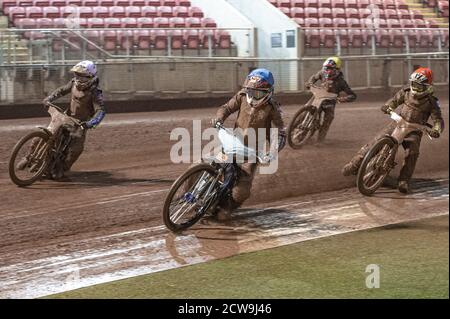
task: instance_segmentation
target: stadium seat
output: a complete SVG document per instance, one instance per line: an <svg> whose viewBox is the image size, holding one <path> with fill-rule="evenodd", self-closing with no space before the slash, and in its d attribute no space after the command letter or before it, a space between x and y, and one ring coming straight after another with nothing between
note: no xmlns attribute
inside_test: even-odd
<svg viewBox="0 0 450 319"><path fill-rule="evenodd" d="M210 48L209 47L209 41L211 41L212 49L215 45L215 40L216 42L215 34L213 30L201 30L199 33L200 42L202 47L206 49Z"/></svg>
<svg viewBox="0 0 450 319"><path fill-rule="evenodd" d="M178 6L190 7L191 6L191 2L188 0L179 0L178 2Z"/></svg>
<svg viewBox="0 0 450 319"><path fill-rule="evenodd" d="M134 33L134 37L139 49L149 49L151 46L151 38L150 31L148 30L136 30L132 33Z"/></svg>
<svg viewBox="0 0 450 319"><path fill-rule="evenodd" d="M170 27L169 18L165 17L158 17L153 19L154 25L157 28L168 28Z"/></svg>
<svg viewBox="0 0 450 319"><path fill-rule="evenodd" d="M100 41L100 33L99 31L91 30L86 30L88 31L84 31L83 34L88 40L94 43L98 46L101 44ZM92 45L88 43L87 49L90 50L95 50L96 48Z"/></svg>
<svg viewBox="0 0 450 319"><path fill-rule="evenodd" d="M309 29L305 30L306 39L306 43L308 47L313 48L319 48L320 46L321 41L320 34L319 30L312 29Z"/></svg>
<svg viewBox="0 0 450 319"><path fill-rule="evenodd" d="M52 28L54 27L53 22L53 20L48 18L40 18L36 20L37 25L39 28L46 29Z"/></svg>
<svg viewBox="0 0 450 319"><path fill-rule="evenodd" d="M87 7L92 7L97 6L99 5L99 1L95 0L82 0L82 6ZM118 5L120 4L115 4Z"/></svg>
<svg viewBox="0 0 450 319"><path fill-rule="evenodd" d="M20 18L16 20L15 19L15 24L18 28L23 29L32 29L37 27L37 23L35 19L25 18Z"/></svg>
<svg viewBox="0 0 450 319"><path fill-rule="evenodd" d="M354 8L349 8L347 9L346 10L346 17L349 18L355 18L359 19L359 13L358 9Z"/></svg>
<svg viewBox="0 0 450 319"><path fill-rule="evenodd" d="M153 18L145 17L141 17L137 18L138 27L141 28L152 28L154 27Z"/></svg>
<svg viewBox="0 0 450 319"><path fill-rule="evenodd" d="M204 15L201 9L197 7L191 7L187 10L189 10L189 15L190 17L194 17L203 18L204 16Z"/></svg>
<svg viewBox="0 0 450 319"><path fill-rule="evenodd" d="M398 9L403 10L407 10L408 8L408 6L404 0L396 0L397 8Z"/></svg>
<svg viewBox="0 0 450 319"><path fill-rule="evenodd" d="M306 27L319 27L319 20L316 18L307 18L306 17L305 22Z"/></svg>
<svg viewBox="0 0 450 319"><path fill-rule="evenodd" d="M349 42L350 42L352 47L358 48L363 46L364 42L365 43L363 34L361 30L351 29L348 31Z"/></svg>
<svg viewBox="0 0 450 319"><path fill-rule="evenodd" d="M348 48L350 45L350 43L347 30L334 30L334 32L337 42L337 37L339 37L339 41L341 48Z"/></svg>
<svg viewBox="0 0 450 319"><path fill-rule="evenodd" d="M36 7L41 7L41 8L50 6L50 1L48 0L33 0L33 6Z"/></svg>
<svg viewBox="0 0 450 319"><path fill-rule="evenodd" d="M277 7L282 8L290 8L291 6L291 1L289 0L278 0Z"/></svg>
<svg viewBox="0 0 450 319"><path fill-rule="evenodd" d="M291 15L290 10L292 9L284 7L280 7L279 10L289 17L291 17Z"/></svg>
<svg viewBox="0 0 450 319"><path fill-rule="evenodd" d="M57 7L53 6L51 7L44 7L43 10L43 16L46 18L58 18L61 16L60 9Z"/></svg>
<svg viewBox="0 0 450 319"><path fill-rule="evenodd" d="M164 6L174 7L178 5L176 0L165 0L163 3Z"/></svg>
<svg viewBox="0 0 450 319"><path fill-rule="evenodd" d="M137 28L138 26L137 19L132 17L129 17L125 18L121 18L121 27L124 28Z"/></svg>
<svg viewBox="0 0 450 319"><path fill-rule="evenodd" d="M294 18L294 21L300 26L305 26L304 18Z"/></svg>
<svg viewBox="0 0 450 319"><path fill-rule="evenodd" d="M405 9L401 9L397 10L398 15L400 19L410 19L411 17L410 11Z"/></svg>
<svg viewBox="0 0 450 319"><path fill-rule="evenodd" d="M333 21L333 25L336 27L347 27L347 24L346 19L342 18L334 18Z"/></svg>
<svg viewBox="0 0 450 319"><path fill-rule="evenodd" d="M304 11L305 13L305 17L308 18L317 18L319 17L318 13L318 9L317 8L307 7L307 9L306 7Z"/></svg>
<svg viewBox="0 0 450 319"><path fill-rule="evenodd" d="M105 26L104 19L102 18L88 18L87 23L88 21L88 27L91 28L104 28Z"/></svg>
<svg viewBox="0 0 450 319"><path fill-rule="evenodd" d="M114 1L112 0L99 0L99 6L103 6L108 7L114 6Z"/></svg>
<svg viewBox="0 0 450 319"><path fill-rule="evenodd" d="M121 22L119 18L106 18L105 17L104 22L107 28L120 28L121 26Z"/></svg>
<svg viewBox="0 0 450 319"><path fill-rule="evenodd" d="M116 31L108 30L106 31L101 31L99 32L103 46L104 49L110 51L108 50L113 50L116 48L117 40L117 35Z"/></svg>
<svg viewBox="0 0 450 319"><path fill-rule="evenodd" d="M318 0L319 4L319 8L332 8L332 5L331 0Z"/></svg>
<svg viewBox="0 0 450 319"><path fill-rule="evenodd" d="M320 32L321 42L325 48L331 48L335 47L335 35L333 31L331 30L325 29L321 29Z"/></svg>
<svg viewBox="0 0 450 319"><path fill-rule="evenodd" d="M305 8L317 8L319 7L319 3L318 0L305 0Z"/></svg>
<svg viewBox="0 0 450 319"><path fill-rule="evenodd" d="M141 13L143 17L155 17L159 16L157 14L156 8L152 6L143 6L145 7L141 7Z"/></svg>
<svg viewBox="0 0 450 319"><path fill-rule="evenodd" d="M364 19L370 16L371 16L372 12L370 9L358 9L359 17L360 19Z"/></svg>
<svg viewBox="0 0 450 319"><path fill-rule="evenodd" d="M38 7L26 7L25 9L27 18L41 18L43 17L43 13L42 8Z"/></svg>
<svg viewBox="0 0 450 319"><path fill-rule="evenodd" d="M121 31L117 31L117 33L118 43L119 43L121 48L125 50L127 49L131 49L133 46L134 39L134 35L133 31L129 30L119 30Z"/></svg>
<svg viewBox="0 0 450 319"><path fill-rule="evenodd" d="M417 28L426 28L428 27L426 21L422 19L415 19L413 20L415 24L416 29Z"/></svg>
<svg viewBox="0 0 450 319"><path fill-rule="evenodd" d="M52 19L53 26L56 28L65 28L66 26L66 19L64 18L56 18Z"/></svg>
<svg viewBox="0 0 450 319"><path fill-rule="evenodd" d="M146 2L148 6L153 6L158 7L162 5L163 5L164 2L162 2L162 4L160 0L146 0Z"/></svg>
<svg viewBox="0 0 450 319"><path fill-rule="evenodd" d="M93 9L90 7L80 7L79 10L79 16L83 18L88 18L93 17Z"/></svg>
<svg viewBox="0 0 450 319"><path fill-rule="evenodd" d="M293 18L304 18L305 16L304 9L299 7L290 8L291 12L290 11L292 19Z"/></svg>
<svg viewBox="0 0 450 319"><path fill-rule="evenodd" d="M395 30L390 30L391 38L391 42L393 47L398 48L403 48L405 45L404 41L405 41L404 37L404 33L402 30L394 29Z"/></svg>
<svg viewBox="0 0 450 319"><path fill-rule="evenodd" d="M304 0L291 0L291 8L296 7L304 8Z"/></svg>
<svg viewBox="0 0 450 319"><path fill-rule="evenodd" d="M186 26L192 28L200 28L201 26L201 22L200 18L199 18L189 17L191 18L186 18L185 21Z"/></svg>
<svg viewBox="0 0 450 319"><path fill-rule="evenodd" d="M386 19L396 19L400 18L398 16L397 10L391 9L385 9L385 13Z"/></svg>
<svg viewBox="0 0 450 319"><path fill-rule="evenodd" d="M184 28L186 26L185 23L185 19L180 17L171 17L173 18L169 18L169 23L171 28Z"/></svg>
<svg viewBox="0 0 450 319"><path fill-rule="evenodd" d="M81 7L82 5L82 1L80 0L66 0L66 6L72 5L75 6Z"/></svg>
<svg viewBox="0 0 450 319"><path fill-rule="evenodd" d="M186 48L191 49L198 49L200 44L199 33L197 30L185 30L183 31L184 41L185 45L186 43Z"/></svg>
<svg viewBox="0 0 450 319"><path fill-rule="evenodd" d="M173 16L180 17L189 17L189 14L188 7L180 6L178 7L174 7L172 13L173 11Z"/></svg>
<svg viewBox="0 0 450 319"><path fill-rule="evenodd" d="M110 7L109 8L110 17L121 18L126 17L125 11L124 7L114 6Z"/></svg>
<svg viewBox="0 0 450 319"><path fill-rule="evenodd" d="M333 11L329 8L319 8L318 11L319 18L331 18L333 17L332 12Z"/></svg>
<svg viewBox="0 0 450 319"><path fill-rule="evenodd" d="M155 49L166 49L167 47L167 32L164 30L151 30L150 32L153 44Z"/></svg>
<svg viewBox="0 0 450 319"><path fill-rule="evenodd" d="M360 19L352 18L348 18L347 21L347 25L352 28L358 28L362 27L361 22L361 20Z"/></svg>
<svg viewBox="0 0 450 319"><path fill-rule="evenodd" d="M390 31L385 29L377 29L379 30L375 30L375 34L377 46L378 46L382 48L388 48L390 45L391 40Z"/></svg>
<svg viewBox="0 0 450 319"><path fill-rule="evenodd" d="M385 10L388 9L397 9L396 1L394 0L384 0L382 1L383 5L383 6Z"/></svg>
<svg viewBox="0 0 450 319"><path fill-rule="evenodd" d="M173 16L172 7L166 6L160 6L162 7L157 7L157 12L159 17L165 17L169 18Z"/></svg>
<svg viewBox="0 0 450 319"><path fill-rule="evenodd" d="M397 28L397 29L402 27L401 22L400 24L400 20L396 19L388 19L387 22L389 28Z"/></svg>
<svg viewBox="0 0 450 319"><path fill-rule="evenodd" d="M345 7L345 1L343 0L331 0L332 4L332 8L340 8L344 9Z"/></svg>
<svg viewBox="0 0 450 319"><path fill-rule="evenodd" d="M400 22L402 28L413 28L415 27L414 22L413 20L409 19L401 19Z"/></svg>
<svg viewBox="0 0 450 319"><path fill-rule="evenodd" d="M66 6L66 1L64 0L50 0L49 6L60 7Z"/></svg>
<svg viewBox="0 0 450 319"><path fill-rule="evenodd" d="M335 8L332 10L333 18L346 18L345 9L341 8Z"/></svg>
<svg viewBox="0 0 450 319"><path fill-rule="evenodd" d="M108 7L102 6L104 7L100 7L101 6L97 7L93 7L93 11L94 17L100 18L104 18L109 17L109 12Z"/></svg>
<svg viewBox="0 0 450 319"><path fill-rule="evenodd" d="M209 27L216 28L217 26L216 21L215 23L214 19L210 18L201 18L201 23L202 27Z"/></svg>
<svg viewBox="0 0 450 319"><path fill-rule="evenodd" d="M146 2L147 3L145 0L132 0L131 2L130 0L128 6L134 6L141 7L146 6Z"/></svg>
<svg viewBox="0 0 450 319"><path fill-rule="evenodd" d="M133 18L141 17L142 13L141 12L141 7L135 6L129 6L125 7L125 12L127 17Z"/></svg>
<svg viewBox="0 0 450 319"><path fill-rule="evenodd" d="M329 18L319 18L319 23L320 27L324 28L325 27L331 27L335 26L333 24L333 20Z"/></svg>
<svg viewBox="0 0 450 319"><path fill-rule="evenodd" d="M346 0L345 2L345 6L348 10L348 8L352 8L357 9L358 7L358 1L356 0Z"/></svg>
<svg viewBox="0 0 450 319"><path fill-rule="evenodd" d="M181 30L168 30L167 33L168 37L170 37L171 48L176 50L178 49L182 49L183 47L184 40L183 37L183 31Z"/></svg>
<svg viewBox="0 0 450 319"><path fill-rule="evenodd" d="M360 9L364 9L371 4L371 1L369 0L358 0L357 3L357 8Z"/></svg>
<svg viewBox="0 0 450 319"><path fill-rule="evenodd" d="M216 33L216 40L220 49L227 49L231 47L231 37L229 33L227 31L223 30L217 30Z"/></svg>

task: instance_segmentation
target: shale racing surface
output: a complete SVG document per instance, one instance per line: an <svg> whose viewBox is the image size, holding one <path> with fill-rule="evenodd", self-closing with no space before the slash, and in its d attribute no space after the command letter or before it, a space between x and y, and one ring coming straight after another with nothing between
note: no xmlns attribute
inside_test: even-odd
<svg viewBox="0 0 450 319"><path fill-rule="evenodd" d="M344 178L340 173L341 166L390 119L379 111L380 102L360 102L339 105L327 142L321 146L311 145L295 151L287 147L280 155L279 169L275 175L259 175L255 180L252 196L233 221L226 223L199 223L191 230L179 236L172 235L163 227L161 212L164 198L172 182L189 164L172 164L169 156L170 148L176 142L169 139L171 130L176 127L192 128L192 119L203 119L203 128L207 128L207 122L215 113L215 109L184 110L180 111L125 114L110 114L98 129L89 132L85 152L64 181L41 181L28 188L18 188L10 182L7 170L9 154L16 141L37 125L46 125L48 118L0 121L0 284L0 298L32 298L103 282L228 256L244 252L403 221L448 214L448 131L438 140L423 139L413 193L407 196L401 195L393 188L383 188L374 197L366 198L358 194L354 186L354 178ZM297 106L284 107L286 123L297 110ZM446 122L448 122L448 101L442 101Z"/></svg>

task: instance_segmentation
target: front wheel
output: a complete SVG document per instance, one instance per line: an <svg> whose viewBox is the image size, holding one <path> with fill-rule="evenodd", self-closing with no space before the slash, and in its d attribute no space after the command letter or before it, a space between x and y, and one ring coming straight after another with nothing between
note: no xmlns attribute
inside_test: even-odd
<svg viewBox="0 0 450 319"><path fill-rule="evenodd" d="M288 143L292 149L299 149L308 139L312 137L316 129L314 124L316 108L308 105L300 108L294 116L288 127Z"/></svg>
<svg viewBox="0 0 450 319"><path fill-rule="evenodd" d="M397 148L397 144L390 137L384 137L375 144L372 147L365 156L362 162L357 175L357 186L360 193L367 196L372 195L381 185L393 167Z"/></svg>
<svg viewBox="0 0 450 319"><path fill-rule="evenodd" d="M19 140L15 146L9 161L9 172L10 178L17 186L27 186L32 184L39 179L44 172L48 164L49 158L49 146L48 142L49 138L48 134L42 131L36 131L30 133Z"/></svg>
<svg viewBox="0 0 450 319"><path fill-rule="evenodd" d="M176 232L184 230L195 224L217 200L219 182L217 178L218 172L211 165L205 164L199 164L189 169L176 180L172 186L165 200L163 211L163 217L164 223L171 231Z"/></svg>

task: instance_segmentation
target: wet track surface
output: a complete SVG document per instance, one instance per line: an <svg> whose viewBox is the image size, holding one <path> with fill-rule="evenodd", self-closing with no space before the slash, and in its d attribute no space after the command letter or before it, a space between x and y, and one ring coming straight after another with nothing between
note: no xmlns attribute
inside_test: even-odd
<svg viewBox="0 0 450 319"><path fill-rule="evenodd" d="M161 211L164 198L173 180L186 168L187 164L171 164L169 156L170 148L175 142L169 139L170 131L176 127L192 128L192 119L204 119L204 128L208 119L214 116L215 109L109 115L98 129L90 132L84 153L67 178L61 182L41 181L28 188L18 188L10 182L7 172L7 161L14 143L36 125L46 123L48 119L7 120L0 121L0 235L0 298L35 297L97 283L214 259L254 250L282 245L309 239L410 220L448 214L448 130L440 140L423 140L413 193L407 196L401 195L394 189L387 187L371 198L361 196L354 187L354 179L341 177L340 169L353 153L390 120L378 110L379 103L355 103L340 105L326 144L318 146L309 144L303 149L295 151L287 148L281 153L278 173L274 175L260 175L255 180L252 196L232 222L224 223L203 222L179 236L172 235L162 225ZM285 119L289 120L297 107L285 107ZM445 118L448 123L448 102L442 102Z"/></svg>

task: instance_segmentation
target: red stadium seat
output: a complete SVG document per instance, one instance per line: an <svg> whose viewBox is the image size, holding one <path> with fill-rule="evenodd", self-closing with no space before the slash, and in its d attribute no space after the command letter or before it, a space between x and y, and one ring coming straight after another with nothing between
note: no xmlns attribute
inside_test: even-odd
<svg viewBox="0 0 450 319"><path fill-rule="evenodd" d="M157 12L159 17L166 17L168 18L173 16L172 7L166 6L160 6L162 7L157 7Z"/></svg>
<svg viewBox="0 0 450 319"><path fill-rule="evenodd" d="M180 6L178 7L174 7L172 13L173 11L173 15L177 17L189 17L189 14L188 7Z"/></svg>
<svg viewBox="0 0 450 319"><path fill-rule="evenodd" d="M8 13L10 20L20 19L21 18L25 18L26 16L26 11L24 7L10 7L10 10L9 8Z"/></svg>
<svg viewBox="0 0 450 319"><path fill-rule="evenodd" d="M80 17L84 18L88 18L93 17L93 9L90 7L80 7L79 10Z"/></svg>
<svg viewBox="0 0 450 319"><path fill-rule="evenodd" d="M48 18L40 18L36 20L37 25L39 28L46 29L53 28L53 20Z"/></svg>
<svg viewBox="0 0 450 319"><path fill-rule="evenodd" d="M154 48L157 49L166 49L167 47L167 32L164 30L153 30L149 31L151 32L152 41L154 44Z"/></svg>
<svg viewBox="0 0 450 319"><path fill-rule="evenodd" d="M422 48L427 48L431 46L432 36L432 35L431 31L427 30L418 30L417 34L419 35L419 41L418 46Z"/></svg>
<svg viewBox="0 0 450 319"><path fill-rule="evenodd" d="M154 27L153 18L145 17L141 17L137 18L138 27L141 28L152 28Z"/></svg>
<svg viewBox="0 0 450 319"><path fill-rule="evenodd" d="M406 9L407 11L408 7L408 6L404 0L396 0L397 8L398 9Z"/></svg>
<svg viewBox="0 0 450 319"><path fill-rule="evenodd" d="M407 19L401 19L400 22L402 28L413 28L415 27L414 22L413 20Z"/></svg>
<svg viewBox="0 0 450 319"><path fill-rule="evenodd" d="M82 1L80 0L66 0L66 5L69 6L67 5L72 5L80 7L82 6Z"/></svg>
<svg viewBox="0 0 450 319"><path fill-rule="evenodd" d="M199 32L196 30L184 30L183 32L184 36L184 40L187 49L198 49L200 44Z"/></svg>
<svg viewBox="0 0 450 319"><path fill-rule="evenodd" d="M216 28L217 26L216 21L215 23L214 19L210 18L201 18L201 23L202 27L211 27Z"/></svg>
<svg viewBox="0 0 450 319"><path fill-rule="evenodd" d="M117 35L116 31L113 31L110 30L106 31L101 31L99 32L103 46L104 49L107 50L113 50L116 48L117 40Z"/></svg>
<svg viewBox="0 0 450 319"><path fill-rule="evenodd" d="M231 47L231 38L230 34L226 31L222 30L218 30L216 33L216 37L218 45L219 48L223 49L227 49Z"/></svg>
<svg viewBox="0 0 450 319"><path fill-rule="evenodd" d="M112 0L99 0L99 6L103 6L108 7L114 6L114 1Z"/></svg>
<svg viewBox="0 0 450 319"><path fill-rule="evenodd" d="M370 9L358 9L359 17L360 19L364 19L370 16L371 16L372 12Z"/></svg>
<svg viewBox="0 0 450 319"><path fill-rule="evenodd" d="M178 5L176 0L164 0L164 6L167 6L174 7Z"/></svg>
<svg viewBox="0 0 450 319"><path fill-rule="evenodd" d="M350 43L348 32L347 30L335 30L334 33L336 38L339 37L339 41L341 48L348 48ZM337 39L336 40L337 42Z"/></svg>
<svg viewBox="0 0 450 319"><path fill-rule="evenodd" d="M358 9L354 8L349 8L347 9L346 10L346 17L349 18L358 18L359 20L359 13Z"/></svg>
<svg viewBox="0 0 450 319"><path fill-rule="evenodd" d="M319 7L322 8L332 8L332 5L331 0L320 0L318 1L319 3Z"/></svg>
<svg viewBox="0 0 450 319"><path fill-rule="evenodd" d="M26 7L25 9L26 13L26 16L29 18L42 18L43 16L42 8L38 7Z"/></svg>
<svg viewBox="0 0 450 319"><path fill-rule="evenodd" d="M343 0L331 0L332 4L332 7L335 8L343 8L341 9L345 8L345 1Z"/></svg>
<svg viewBox="0 0 450 319"><path fill-rule="evenodd" d="M124 7L114 6L110 7L109 8L110 17L121 18L126 17L125 11Z"/></svg>
<svg viewBox="0 0 450 319"><path fill-rule="evenodd" d="M296 7L304 8L304 0L291 0L291 8Z"/></svg>
<svg viewBox="0 0 450 319"><path fill-rule="evenodd" d="M178 6L190 7L191 6L191 2L188 0L178 0Z"/></svg>
<svg viewBox="0 0 450 319"><path fill-rule="evenodd" d="M158 18L154 18L153 21L156 28L168 28L170 27L169 18L165 17L156 17Z"/></svg>
<svg viewBox="0 0 450 319"><path fill-rule="evenodd" d="M305 11L305 17L308 18L317 18L319 17L318 13L318 9L316 8L306 7L304 13Z"/></svg>
<svg viewBox="0 0 450 319"><path fill-rule="evenodd" d="M400 24L400 20L396 19L388 19L387 22L389 28L397 28L397 29L402 27L401 22Z"/></svg>
<svg viewBox="0 0 450 319"><path fill-rule="evenodd" d="M88 31L84 31L83 34L88 40L94 43L98 46L100 45L100 41L101 37L100 36L100 32L95 30L86 30ZM87 49L90 50L94 50L96 49L93 45L89 44L88 43Z"/></svg>
<svg viewBox="0 0 450 319"><path fill-rule="evenodd" d="M391 30L390 29L392 46L396 48L403 48L405 45L404 41L405 41L403 32L402 30L394 29L395 30Z"/></svg>
<svg viewBox="0 0 450 319"><path fill-rule="evenodd" d="M141 7L135 6L127 6L129 7L125 7L125 12L127 17L135 17L133 18L141 17Z"/></svg>
<svg viewBox="0 0 450 319"><path fill-rule="evenodd" d="M375 34L377 46L381 47L382 48L388 48L390 45L391 40L390 31L385 29L380 29L375 31Z"/></svg>
<svg viewBox="0 0 450 319"><path fill-rule="evenodd" d="M46 7L50 6L50 1L48 0L33 0L33 6L38 7Z"/></svg>
<svg viewBox="0 0 450 319"><path fill-rule="evenodd" d="M319 18L319 23L320 27L331 27L335 26L333 24L333 20L329 18Z"/></svg>
<svg viewBox="0 0 450 319"><path fill-rule="evenodd" d="M397 8L396 3L396 1L394 0L385 0L381 1L383 2L384 9L395 9Z"/></svg>
<svg viewBox="0 0 450 319"><path fill-rule="evenodd" d="M125 18L121 18L121 27L124 28L137 28L138 26L137 19L132 17L129 17Z"/></svg>
<svg viewBox="0 0 450 319"><path fill-rule="evenodd" d="M189 10L189 16L191 17L195 17L202 18L204 16L202 10L200 8L196 7L190 7Z"/></svg>
<svg viewBox="0 0 450 319"><path fill-rule="evenodd" d="M209 48L209 43L211 40L211 48L215 46L215 40L216 42L215 34L213 30L201 30L199 34L200 41L203 48Z"/></svg>
<svg viewBox="0 0 450 319"><path fill-rule="evenodd" d="M173 18L169 18L169 23L171 28L184 28L186 26L185 21L185 19L180 17L171 17Z"/></svg>
<svg viewBox="0 0 450 319"><path fill-rule="evenodd" d="M361 20L360 19L352 18L348 18L347 21L347 25L350 27L354 28L358 28L362 27L361 22Z"/></svg>
<svg viewBox="0 0 450 319"><path fill-rule="evenodd" d="M428 26L425 20L421 19L415 19L413 20L415 24L416 29L417 28L427 28Z"/></svg>
<svg viewBox="0 0 450 319"><path fill-rule="evenodd" d="M37 22L35 19L25 18L20 18L15 21L15 24L18 28L23 29L28 29L37 28Z"/></svg>
<svg viewBox="0 0 450 319"><path fill-rule="evenodd" d="M321 41L324 47L327 48L333 48L335 45L335 35L333 31L332 30L322 29L320 32Z"/></svg>
<svg viewBox="0 0 450 319"><path fill-rule="evenodd" d="M439 24L433 19L427 19L428 27L431 28L439 28Z"/></svg>
<svg viewBox="0 0 450 319"><path fill-rule="evenodd" d="M408 43L410 48L414 48L418 46L419 41L420 37L418 33L414 30L407 30L406 33L408 36Z"/></svg>
<svg viewBox="0 0 450 319"><path fill-rule="evenodd" d="M304 18L305 16L304 9L299 7L295 7L290 9L291 11L291 17L294 18Z"/></svg>
<svg viewBox="0 0 450 319"><path fill-rule="evenodd" d="M411 14L409 10L404 9L400 9L398 10L397 11L398 15L400 19L409 19L411 18Z"/></svg>
<svg viewBox="0 0 450 319"><path fill-rule="evenodd" d="M333 17L336 18L346 18L345 9L341 8L334 8L332 11Z"/></svg>
<svg viewBox="0 0 450 319"><path fill-rule="evenodd" d="M129 1L128 7L129 6L136 6L141 7L146 6L146 1L144 0L133 0Z"/></svg>
<svg viewBox="0 0 450 319"><path fill-rule="evenodd" d="M94 7L99 5L99 1L97 0L82 0L82 6L87 7Z"/></svg>
<svg viewBox="0 0 450 319"><path fill-rule="evenodd" d="M64 0L50 0L50 2L49 6L60 7L66 6L66 1Z"/></svg>
<svg viewBox="0 0 450 319"><path fill-rule="evenodd" d="M371 3L371 1L369 0L358 0L357 5L358 9L364 9L368 7Z"/></svg>
<svg viewBox="0 0 450 319"><path fill-rule="evenodd" d="M347 24L346 19L342 18L334 18L333 21L333 25L336 27L347 27Z"/></svg>
<svg viewBox="0 0 450 319"><path fill-rule="evenodd" d="M357 30L351 29L352 30L348 30L348 36L352 47L362 47L364 44L365 43L363 34L361 30Z"/></svg>
<svg viewBox="0 0 450 319"><path fill-rule="evenodd" d="M66 19L64 18L55 18L53 19L52 20L53 26L56 28L66 28Z"/></svg>
<svg viewBox="0 0 450 319"><path fill-rule="evenodd" d="M100 18L104 18L109 17L109 12L108 7L93 7L93 11L94 17Z"/></svg>
<svg viewBox="0 0 450 319"><path fill-rule="evenodd" d="M306 43L308 47L313 48L319 48L321 42L320 33L318 30L312 29L307 29L309 30L305 30L306 39Z"/></svg>
<svg viewBox="0 0 450 319"><path fill-rule="evenodd" d="M185 21L186 25L191 28L200 28L201 26L201 22L200 18L196 18L190 17L192 18L186 18Z"/></svg>
<svg viewBox="0 0 450 319"><path fill-rule="evenodd" d="M318 8L319 6L318 0L305 0L305 8Z"/></svg>
<svg viewBox="0 0 450 319"><path fill-rule="evenodd" d="M294 18L294 21L300 26L305 26L304 18Z"/></svg>
<svg viewBox="0 0 450 319"><path fill-rule="evenodd" d="M119 42L121 48L125 50L127 49L131 49L133 46L134 39L134 35L133 31L129 30L119 30L121 31L117 31L118 42Z"/></svg>
<svg viewBox="0 0 450 319"><path fill-rule="evenodd" d="M291 7L291 3L290 0L278 0L276 6L279 8L289 8Z"/></svg>
<svg viewBox="0 0 450 319"><path fill-rule="evenodd" d="M346 8L353 8L357 9L358 7L358 1L354 0L346 0L345 3Z"/></svg>
<svg viewBox="0 0 450 319"><path fill-rule="evenodd" d="M424 17L422 13L420 13L422 12L417 10L413 10L409 12L411 12L411 18L414 19L423 19Z"/></svg>
<svg viewBox="0 0 450 319"><path fill-rule="evenodd" d="M134 32L134 36L138 45L138 48L141 49L149 49L151 46L151 35L149 30L135 30Z"/></svg>
<svg viewBox="0 0 450 319"><path fill-rule="evenodd" d="M104 28L105 26L104 19L102 18L88 18L87 23L88 21L88 27L91 28Z"/></svg>
<svg viewBox="0 0 450 319"><path fill-rule="evenodd" d="M104 21L105 25L109 28L120 28L121 26L121 22L119 18L105 18Z"/></svg>
<svg viewBox="0 0 450 319"><path fill-rule="evenodd" d="M61 17L60 9L58 7L54 7L55 6L51 7L44 7L43 10L43 16L47 18L57 18Z"/></svg>
<svg viewBox="0 0 450 319"><path fill-rule="evenodd" d="M157 17L157 12L155 7L151 6L143 6L145 7L141 7L141 12L142 16L147 17Z"/></svg>
<svg viewBox="0 0 450 319"><path fill-rule="evenodd" d="M153 6L157 7L162 6L164 2L162 0L162 2L159 0L146 0L147 5L149 6Z"/></svg>
<svg viewBox="0 0 450 319"><path fill-rule="evenodd" d="M181 30L168 30L167 33L168 36L170 36L171 48L176 50L178 49L182 49L184 40L183 37L183 31Z"/></svg>
<svg viewBox="0 0 450 319"><path fill-rule="evenodd" d="M398 19L398 15L397 10L391 9L386 9L385 11L386 19Z"/></svg>
<svg viewBox="0 0 450 319"><path fill-rule="evenodd" d="M334 17L332 15L332 10L329 8L319 8L318 13L320 18L330 18Z"/></svg>
<svg viewBox="0 0 450 319"><path fill-rule="evenodd" d="M319 27L319 20L316 18L307 18L306 17L305 22L306 27Z"/></svg>

